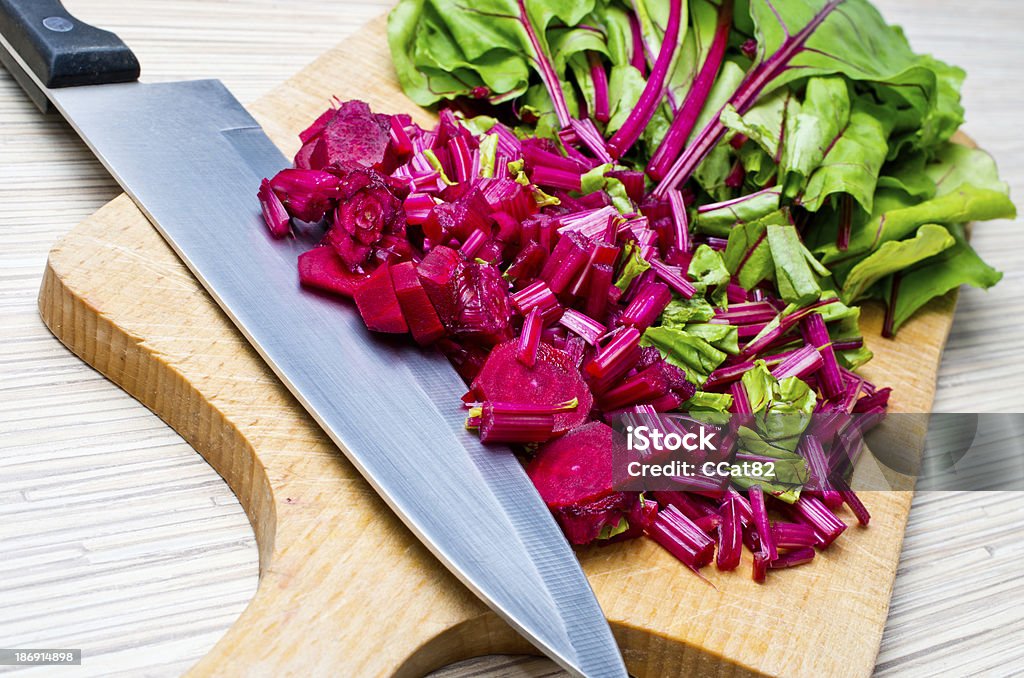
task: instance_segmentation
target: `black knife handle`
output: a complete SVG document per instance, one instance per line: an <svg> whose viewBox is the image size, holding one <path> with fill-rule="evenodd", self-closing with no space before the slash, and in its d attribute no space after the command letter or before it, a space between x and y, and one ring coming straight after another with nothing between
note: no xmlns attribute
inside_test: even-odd
<svg viewBox="0 0 1024 678"><path fill-rule="evenodd" d="M140 75L139 61L125 43L114 33L97 28L78 20L68 13L59 0L0 0L0 34L45 88L54 88L136 81ZM5 53L2 61L34 99L39 94L38 90L12 57Z"/></svg>

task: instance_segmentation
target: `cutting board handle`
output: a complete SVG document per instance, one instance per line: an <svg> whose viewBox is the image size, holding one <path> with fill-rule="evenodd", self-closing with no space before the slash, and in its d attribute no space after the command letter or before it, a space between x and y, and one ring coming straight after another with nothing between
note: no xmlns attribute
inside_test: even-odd
<svg viewBox="0 0 1024 678"><path fill-rule="evenodd" d="M5 66L44 111L45 96L40 89L137 81L140 73L139 62L129 47L114 33L94 27L73 17L58 0L0 0L0 34L3 38L0 56Z"/></svg>

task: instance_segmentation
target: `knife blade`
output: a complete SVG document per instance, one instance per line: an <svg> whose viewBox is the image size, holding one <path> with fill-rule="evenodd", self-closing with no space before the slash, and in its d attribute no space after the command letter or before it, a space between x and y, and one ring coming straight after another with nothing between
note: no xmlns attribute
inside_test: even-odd
<svg viewBox="0 0 1024 678"><path fill-rule="evenodd" d="M223 84L216 80L139 84L137 60L117 36L77 21L56 0L0 0L0 50L4 63L40 107L54 106L69 122L281 380L407 526L448 569L522 635L573 675L626 677L627 673L607 622L570 547L510 449L485 448L464 430L464 414L457 405L465 386L441 354L382 341L367 331L356 314L298 288L295 260L305 247L296 240L272 241L264 232L254 194L261 179L290 164Z"/></svg>

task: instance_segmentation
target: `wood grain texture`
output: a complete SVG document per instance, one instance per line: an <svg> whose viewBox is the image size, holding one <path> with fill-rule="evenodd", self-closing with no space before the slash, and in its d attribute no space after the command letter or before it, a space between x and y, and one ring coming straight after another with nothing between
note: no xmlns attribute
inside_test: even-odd
<svg viewBox="0 0 1024 678"><path fill-rule="evenodd" d="M12 340L3 342L2 420L5 483L0 484L0 504L15 520L0 527L5 577L0 589L22 614L0 628L0 639L82 641L98 659L83 672L104 675L143 666L148 674L174 675L213 642L251 592L252 557L226 561L215 554L244 552L251 540L237 513L219 528L215 511L230 509L223 489L175 437L138 407L67 358L32 318L30 305L48 241L115 191L110 181L59 122L40 120L7 82L0 80L0 130L19 145L0 150L0 209L4 225L3 313ZM947 500L918 499L917 530L912 522L879 671L936 673L939 667L954 667L957 673L996 671L1021 654L1007 639L1023 630L1018 606L1023 588L1010 573L1022 550L1009 525L1024 503L1015 497L961 495ZM280 32L315 33L328 45L339 36L324 26L345 25L353 12L367 12L368 3L322 3L302 16L256 1L220 6L182 2L128 9L110 1L68 3L84 17L118 29L133 45L146 47L143 59L150 77L221 75L246 99L292 69L279 61L299 58ZM1001 72L993 63L1022 56L1009 27L1020 24L1019 9L1008 3L984 2L966 19L917 2L879 3L905 16L940 56L964 63L985 88L967 89L969 113L975 110L973 134L995 150L1010 181L1021 187L1020 140L1000 135L996 124L1020 109L1019 89L999 88ZM1011 266L1021 255L1021 238L1001 235L995 224L975 234L984 255L1012 273L994 294L1011 303L994 310L983 295L967 293L961 305L973 322L996 331L991 339L957 328L944 368L939 403L981 398L980 409L1020 409L1018 360L992 361L983 347L1001 345L1003 355L1020 356L1020 342L1007 341L1020 324L1007 309L1019 308L1020 276ZM144 501L127 501L128 486L113 475L90 480L115 455L134 464L134 494L152 499L152 511L175 511L163 520L144 517ZM108 584L77 593L54 580L87 581L97 570L96 553L119 565L121 603ZM478 670L546 672L542 660L493 660L445 673L452 676ZM73 555L78 549L55 528L62 521L82 532L106 529L111 536L89 542L91 562ZM965 558L982 576L951 578L939 554ZM53 505L73 501L84 507L104 507L106 520L73 520L84 511L65 510L63 519ZM62 426L42 426L42 417L25 417L20 401L46 409ZM1007 389L989 401L991 376L1002 372ZM175 503L209 495L208 508L175 509ZM975 109L970 106L972 90L993 96ZM970 26L987 35L986 50L978 50ZM37 204L55 205L46 219L38 219ZM17 568L26 564L40 566L49 577ZM943 512L954 512L959 519L944 527ZM58 458L66 473L53 475ZM160 579L177 584L161 591ZM163 544L176 539L178 551Z"/></svg>

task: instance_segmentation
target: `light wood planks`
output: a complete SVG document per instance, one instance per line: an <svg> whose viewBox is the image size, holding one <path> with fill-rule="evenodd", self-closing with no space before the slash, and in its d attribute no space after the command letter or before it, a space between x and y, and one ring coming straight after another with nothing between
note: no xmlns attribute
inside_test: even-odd
<svg viewBox="0 0 1024 678"><path fill-rule="evenodd" d="M43 122L5 79L0 79L0 187L4 268L0 276L4 316L0 428L4 436L0 458L8 477L28 488L52 471L55 458L87 473L105 456L129 453L154 461L166 458L164 448L146 448L177 439L140 408L72 360L41 330L32 308L44 251L58 234L114 194L113 185L78 142L55 121ZM116 562L134 574L121 582L153 622L132 632L86 624L67 613L80 598L62 579L82 584L105 571L95 560L71 559L59 578L41 579L16 563L45 564L40 553L58 551L70 541L66 533L47 528L66 519L49 505L29 504L25 490L0 485L0 503L24 509L15 525L36 527L20 541L10 542L6 531L0 549L18 555L0 589L26 587L19 624L0 628L0 646L14 631L29 639L53 638L72 645L75 638L87 638L96 660L82 671L108 674L138 666L171 676L202 653L233 613L226 583L211 587L201 609L172 614L186 582L252 582L253 548L249 540L247 568L237 564L203 573L204 543L174 551L166 534L143 525L137 538L157 554L148 561ZM1021 550L1009 527L1022 502L997 496L920 503L929 529L910 532L880 668L887 673L947 665L963 670L997 669L1016 656L1005 637L1021 630L1021 616L1006 605L988 620L964 611L1022 598L1021 588L1010 575ZM366 3L314 3L299 10L253 1L231 5L177 2L133 8L102 0L68 3L85 18L118 30L140 53L149 78L220 76L244 99L251 99L321 49L292 39L298 33L332 45L354 12L377 13ZM1019 137L1004 134L1020 108L1020 89L1006 84L1022 54L1012 27L1021 25L1020 8L1009 2L977 2L966 17L955 3L886 2L883 9L903 15L919 45L968 66L968 130L996 155L1020 195L1022 169ZM979 409L1019 409L1020 361L1019 323L1011 310L1020 308L1021 276L1018 272L990 294L963 294L960 316L970 309L971 337L956 329L941 378L939 403L979 402ZM196 494L195 486L181 480L182 468L203 466L190 452L139 480L156 513L174 506L167 498ZM83 540L95 529L128 531L121 495L97 496L71 478L54 478L64 497L83 497L82 505L106 507L102 528L84 521L70 531ZM1003 236L994 225L976 231L976 242L987 258L1007 270L1020 261L1022 238ZM951 575L939 554L967 552L983 575L977 580ZM66 422L63 428L43 428L24 415L26 407L49 408L48 421ZM183 529L202 519L199 511L174 515ZM251 537L236 507L233 534ZM117 618L128 606L112 598L106 614ZM946 511L963 513L954 525L939 530ZM245 544L225 537L226 547L245 554ZM168 577L167 592L144 583ZM210 490L197 491L226 494L214 475ZM997 374L1008 388L998 392L990 387ZM47 624L52 609L68 624ZM945 647L946 640L970 637L970 642ZM939 535L964 534L951 546ZM182 534L203 537L200 531L181 529ZM41 219L38 204L48 206ZM202 620L213 619L207 632Z"/></svg>

